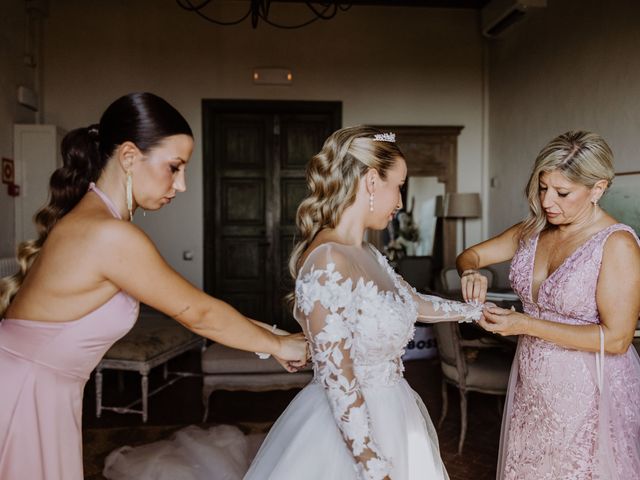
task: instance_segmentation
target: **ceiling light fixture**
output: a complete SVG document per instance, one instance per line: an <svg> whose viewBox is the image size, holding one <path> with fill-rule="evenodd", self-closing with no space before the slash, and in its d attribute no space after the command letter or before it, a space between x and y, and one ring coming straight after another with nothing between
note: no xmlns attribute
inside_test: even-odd
<svg viewBox="0 0 640 480"><path fill-rule="evenodd" d="M214 0L203 0L199 2L191 0L176 0L177 4L185 10L194 12L202 18L214 24L223 26L238 25L249 17L251 17L252 28L256 29L260 20L274 27L284 29L297 29L311 24L318 20L328 20L334 18L339 11L346 11L351 8L351 4L343 4L339 1L319 1L312 2L310 1L300 2L305 4L312 17L300 23L291 25L280 24L269 19L268 16L272 0L249 0L249 6L248 11L239 18L235 20L225 21L213 18L203 12L204 8L213 3Z"/></svg>

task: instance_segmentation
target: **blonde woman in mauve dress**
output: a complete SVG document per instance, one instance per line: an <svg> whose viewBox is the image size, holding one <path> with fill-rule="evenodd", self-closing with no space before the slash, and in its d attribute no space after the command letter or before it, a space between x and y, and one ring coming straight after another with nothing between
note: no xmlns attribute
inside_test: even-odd
<svg viewBox="0 0 640 480"><path fill-rule="evenodd" d="M612 153L606 142L597 134L586 132L568 132L552 140L538 155L527 188L530 211L528 218L496 237L467 249L458 258L457 264L462 277L464 296L484 298L486 282L476 269L511 259L510 279L512 287L522 301L525 313L489 308L480 324L489 331L504 335L520 335L516 357L512 369L503 423L498 468L498 479L539 480L576 479L627 480L638 478L640 470L640 360L631 343L640 311L640 241L632 228L618 222L597 205L613 179Z"/></svg>

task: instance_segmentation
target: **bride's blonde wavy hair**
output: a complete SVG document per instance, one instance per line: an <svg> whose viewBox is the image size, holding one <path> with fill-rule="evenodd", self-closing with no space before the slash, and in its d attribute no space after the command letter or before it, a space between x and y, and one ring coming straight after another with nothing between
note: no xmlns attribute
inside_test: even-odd
<svg viewBox="0 0 640 480"><path fill-rule="evenodd" d="M615 175L613 165L613 154L609 146L601 136L595 133L584 131L569 131L551 140L540 152L537 157L530 177L525 192L529 205L529 213L520 230L520 240L525 241L535 236L548 226L544 210L541 205L539 186L540 177L544 172L559 171L570 181L592 188L598 181L606 180L609 188Z"/></svg>
<svg viewBox="0 0 640 480"><path fill-rule="evenodd" d="M325 228L333 228L338 224L345 209L354 204L360 178L370 169L375 169L382 179L386 178L387 172L402 155L401 151L395 142L379 141L374 140L374 136L383 132L368 126L356 126L337 130L327 138L320 152L313 157L307 165L306 176L309 192L298 208L296 217L297 233L297 241L292 251L289 261L289 271L295 282L297 277L300 258L319 232ZM289 294L288 300L293 300L293 294Z"/></svg>

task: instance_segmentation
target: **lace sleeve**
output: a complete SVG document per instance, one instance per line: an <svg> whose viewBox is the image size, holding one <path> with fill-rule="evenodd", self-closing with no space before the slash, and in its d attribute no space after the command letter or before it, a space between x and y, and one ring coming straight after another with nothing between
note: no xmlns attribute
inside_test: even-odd
<svg viewBox="0 0 640 480"><path fill-rule="evenodd" d="M359 480L381 480L389 477L391 466L389 461L383 457L373 438L367 406L359 384L353 369L354 345L353 336L355 317L353 287L351 278L344 279L333 263L328 263L325 269L313 269L296 283L296 307L306 327L305 331L312 347L312 356L317 378L325 389L335 421L341 432L343 437L355 460L355 467Z"/></svg>
<svg viewBox="0 0 640 480"><path fill-rule="evenodd" d="M424 323L434 323L446 321L451 321L466 322L477 321L481 318L482 314L483 305L478 303L466 303L449 300L433 295L428 295L419 293L400 276L396 273L383 255L375 248L371 247L374 252L389 274L394 280L399 289L407 291L417 305L418 315L417 320Z"/></svg>
<svg viewBox="0 0 640 480"><path fill-rule="evenodd" d="M478 303L466 303L448 300L437 296L418 293L414 288L407 284L407 288L417 305L418 309L418 321L428 323L435 323L445 321L451 321L466 322L477 321L481 318L482 314L483 305Z"/></svg>

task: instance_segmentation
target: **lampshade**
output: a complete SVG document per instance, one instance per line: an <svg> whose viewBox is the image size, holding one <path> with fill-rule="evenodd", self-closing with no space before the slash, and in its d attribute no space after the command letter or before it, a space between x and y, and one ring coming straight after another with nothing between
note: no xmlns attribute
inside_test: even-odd
<svg viewBox="0 0 640 480"><path fill-rule="evenodd" d="M477 193L447 193L441 203L441 211L442 215L437 215L449 218L475 218L480 217L481 211L480 195ZM436 198L436 214L438 214L438 198Z"/></svg>

